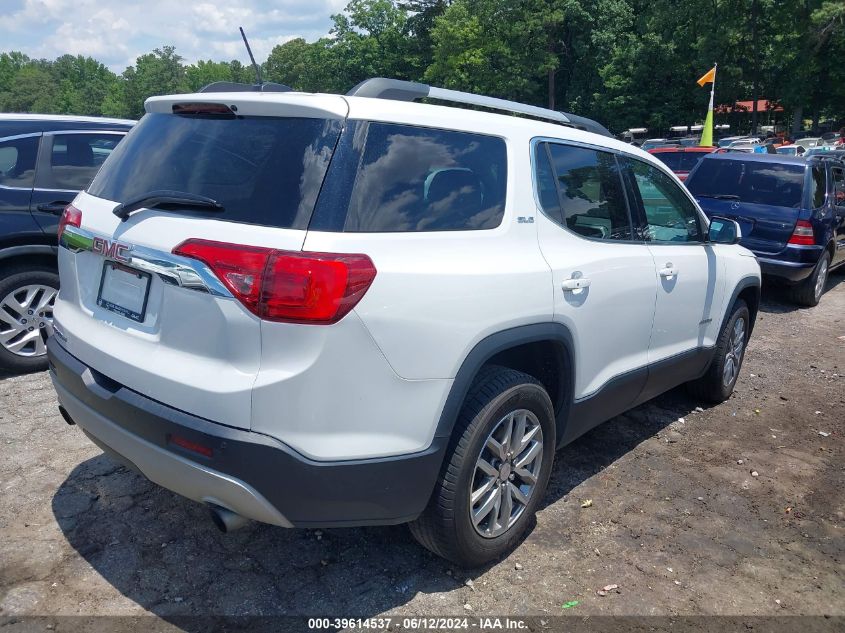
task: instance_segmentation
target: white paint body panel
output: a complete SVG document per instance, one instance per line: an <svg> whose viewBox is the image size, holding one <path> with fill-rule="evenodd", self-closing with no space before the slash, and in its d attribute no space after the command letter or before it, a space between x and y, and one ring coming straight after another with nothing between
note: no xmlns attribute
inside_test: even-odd
<svg viewBox="0 0 845 633"><path fill-rule="evenodd" d="M649 362L656 362L698 347L711 347L715 345L721 323L720 315L724 300L725 282L725 260L716 256L713 244L651 244L647 247L652 253L657 271L657 297L654 322L649 353ZM678 272L672 277L660 276L659 271L669 268Z"/></svg>
<svg viewBox="0 0 845 633"><path fill-rule="evenodd" d="M530 156L531 139L542 137L585 143L633 155L672 175L652 156L623 142L548 123L455 108L366 98L294 93L212 93L150 98L147 111L170 112L174 103L204 101L237 105L239 114L366 119L497 135L506 141L508 157L508 195L502 225L487 231L412 233L343 233L292 231L142 209L123 223L110 212L116 203L81 193L74 204L83 211L83 227L124 242L168 252L185 239L197 238L284 249L368 254L378 270L374 283L352 313L332 326L262 322L236 301L167 285L153 278L146 320L141 325L98 307L95 300L104 259L91 253L60 250L62 287L54 313L71 353L106 376L163 403L207 419L271 435L314 460L340 460L416 453L429 446L456 374L470 351L485 337L516 326L557 321L570 328L575 346L575 399L592 394L613 377L674 354L714 342L729 297L739 278L760 273L755 260L738 246L664 247L587 241L556 226L541 213L535 201ZM681 268L677 284L671 292L661 287L656 267L668 257ZM560 284L577 272L592 281L588 289L564 292Z"/></svg>
<svg viewBox="0 0 845 633"><path fill-rule="evenodd" d="M583 239L558 226L538 210L537 217L540 246L553 271L554 319L569 328L573 337L576 372L574 396L576 400L594 393L614 377L646 365L655 306L656 290L654 262L646 244L621 244ZM575 290L563 290L564 280L581 278L589 281L589 287Z"/></svg>

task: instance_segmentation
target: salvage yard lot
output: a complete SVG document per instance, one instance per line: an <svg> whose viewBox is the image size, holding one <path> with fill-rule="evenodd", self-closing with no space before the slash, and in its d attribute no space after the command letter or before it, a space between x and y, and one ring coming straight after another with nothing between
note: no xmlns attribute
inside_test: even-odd
<svg viewBox="0 0 845 633"><path fill-rule="evenodd" d="M282 614L343 616L467 614L560 615L562 603L578 601L566 614L672 614L844 615L845 509L845 276L834 274L820 306L810 310L795 309L767 290L736 392L726 404L704 409L679 389L616 418L561 451L535 528L510 557L489 567L470 571L455 568L417 546L404 527L325 530L287 530L254 524L227 536L216 531L202 506L183 499L110 462L79 430L62 422L47 373L1 379L0 390L0 616L32 614L154 614L164 617L193 614ZM610 583L620 588L600 597L595 591Z"/></svg>

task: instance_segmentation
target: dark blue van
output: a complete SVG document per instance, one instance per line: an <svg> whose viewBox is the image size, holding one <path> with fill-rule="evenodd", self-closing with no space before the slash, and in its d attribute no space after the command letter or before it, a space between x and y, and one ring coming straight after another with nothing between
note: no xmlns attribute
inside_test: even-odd
<svg viewBox="0 0 845 633"><path fill-rule="evenodd" d="M818 157L804 158L779 155L726 153L706 155L687 178L686 185L708 216L720 216L736 219L742 231L741 244L755 253L764 275L789 284L792 298L799 305L814 306L820 301L830 269L845 264L845 161Z"/></svg>

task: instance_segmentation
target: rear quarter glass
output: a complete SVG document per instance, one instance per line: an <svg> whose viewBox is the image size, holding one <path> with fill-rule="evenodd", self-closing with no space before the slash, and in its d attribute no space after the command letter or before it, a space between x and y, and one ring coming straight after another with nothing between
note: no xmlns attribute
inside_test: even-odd
<svg viewBox="0 0 845 633"><path fill-rule="evenodd" d="M506 200L507 156L504 140L493 136L391 123L350 121L340 141L310 226L312 230L354 232L421 232L493 229L501 224Z"/></svg>
<svg viewBox="0 0 845 633"><path fill-rule="evenodd" d="M171 190L207 196L223 204L224 212L214 214L213 219L289 229L306 229L342 127L341 121L321 119L253 116L195 115L148 113L109 157L88 189L91 195L117 202L124 202L154 190Z"/></svg>

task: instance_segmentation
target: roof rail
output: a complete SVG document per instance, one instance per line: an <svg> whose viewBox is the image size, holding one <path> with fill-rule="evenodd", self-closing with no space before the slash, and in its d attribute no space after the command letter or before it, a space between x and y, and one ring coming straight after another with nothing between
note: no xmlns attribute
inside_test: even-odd
<svg viewBox="0 0 845 633"><path fill-rule="evenodd" d="M363 81L348 91L347 96L355 96L406 101L412 101L423 98L428 98L529 115L538 118L548 120L594 133L612 137L611 133L603 126L593 120L575 115L497 98L430 86L415 82L377 77Z"/></svg>
<svg viewBox="0 0 845 633"><path fill-rule="evenodd" d="M205 86L197 92L202 93L235 92L285 92L292 91L292 88L283 84L269 82L258 84L251 84L223 81L218 81Z"/></svg>

